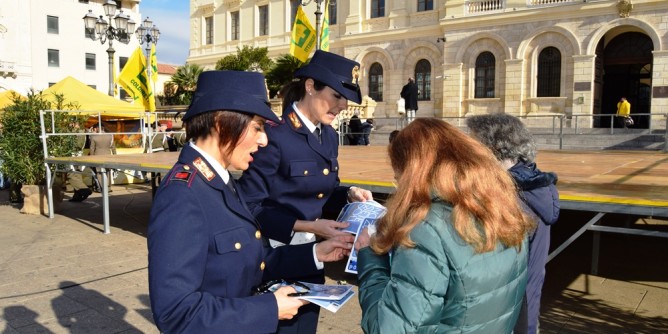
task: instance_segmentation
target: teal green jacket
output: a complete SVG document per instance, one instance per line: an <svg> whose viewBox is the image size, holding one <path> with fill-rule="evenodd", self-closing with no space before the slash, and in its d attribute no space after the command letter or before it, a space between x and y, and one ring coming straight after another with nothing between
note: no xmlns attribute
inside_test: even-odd
<svg viewBox="0 0 668 334"><path fill-rule="evenodd" d="M359 298L363 314L361 325L365 333L493 333L498 334L511 333L518 316L527 280L527 239L523 243L521 251L499 245L494 251L478 254L458 236L451 222L451 206L435 198L426 219L412 230L410 236L416 246L412 248L399 247L393 251L391 256L375 254L369 247L361 249L358 254Z"/></svg>

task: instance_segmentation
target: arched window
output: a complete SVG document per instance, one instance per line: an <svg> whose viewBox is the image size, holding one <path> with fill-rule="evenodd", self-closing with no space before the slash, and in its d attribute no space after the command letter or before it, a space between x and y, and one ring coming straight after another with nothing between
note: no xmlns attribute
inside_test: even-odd
<svg viewBox="0 0 668 334"><path fill-rule="evenodd" d="M431 96L431 64L426 59L420 59L417 63L415 67L415 81L418 87L419 91L418 96L418 100L422 101L426 100L430 100Z"/></svg>
<svg viewBox="0 0 668 334"><path fill-rule="evenodd" d="M540 52L538 59L537 91L537 97L556 97L560 96L561 70L561 55L559 50L554 47L547 47Z"/></svg>
<svg viewBox="0 0 668 334"><path fill-rule="evenodd" d="M383 68L379 63L375 62L371 66L369 70L369 95L373 100L378 101L383 101Z"/></svg>
<svg viewBox="0 0 668 334"><path fill-rule="evenodd" d="M490 52L483 52L477 57L475 65L475 98L494 98L495 96L494 88L495 82L495 56Z"/></svg>

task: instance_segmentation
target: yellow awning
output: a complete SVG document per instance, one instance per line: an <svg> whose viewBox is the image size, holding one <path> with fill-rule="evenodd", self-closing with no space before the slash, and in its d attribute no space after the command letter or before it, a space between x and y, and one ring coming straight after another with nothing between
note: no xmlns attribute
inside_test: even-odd
<svg viewBox="0 0 668 334"><path fill-rule="evenodd" d="M0 110L4 109L7 106L12 104L13 102L13 96L18 96L23 99L26 97L12 90L8 90L6 91L0 92Z"/></svg>
<svg viewBox="0 0 668 334"><path fill-rule="evenodd" d="M143 106L129 103L115 98L100 92L94 89L72 77L70 75L42 92L47 101L55 101L54 93L63 94L66 103L76 103L81 111L81 113L93 116L99 113L106 118L112 117L123 118L140 118L143 114L144 110Z"/></svg>

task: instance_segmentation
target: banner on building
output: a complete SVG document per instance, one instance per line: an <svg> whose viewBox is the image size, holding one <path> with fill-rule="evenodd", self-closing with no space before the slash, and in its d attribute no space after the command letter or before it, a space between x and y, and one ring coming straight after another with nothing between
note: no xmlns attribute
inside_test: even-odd
<svg viewBox="0 0 668 334"><path fill-rule="evenodd" d="M118 78L118 82L137 103L141 103L147 111L155 111L155 97L152 91L152 86L149 82L146 65L146 59L139 46L133 53L122 70Z"/></svg>
<svg viewBox="0 0 668 334"><path fill-rule="evenodd" d="M301 5L297 7L297 11L292 29L290 49L290 54L303 62L307 61L311 52L314 48L316 43L316 33L302 9Z"/></svg>

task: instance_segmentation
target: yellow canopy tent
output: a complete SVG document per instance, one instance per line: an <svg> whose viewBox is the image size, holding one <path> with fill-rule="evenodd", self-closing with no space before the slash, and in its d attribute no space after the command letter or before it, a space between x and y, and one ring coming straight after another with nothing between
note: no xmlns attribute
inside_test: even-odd
<svg viewBox="0 0 668 334"><path fill-rule="evenodd" d="M4 109L7 106L12 104L13 102L13 97L14 95L18 96L23 99L24 98L26 98L24 96L12 90L8 90L6 91L0 92L0 111Z"/></svg>
<svg viewBox="0 0 668 334"><path fill-rule="evenodd" d="M113 121L117 124L114 132L123 132L125 128L123 124L127 121L137 120L143 118L145 109L142 105L125 102L100 92L94 89L72 77L69 76L41 92L47 101L55 101L55 94L63 94L66 103L74 103L79 106L80 114L91 116L90 123L97 123L91 118L100 116L105 121ZM117 145L126 142L132 142L137 140L140 135L117 135ZM155 120L155 114L151 114L150 120L145 118L145 121L152 122Z"/></svg>
<svg viewBox="0 0 668 334"><path fill-rule="evenodd" d="M145 110L143 106L122 101L98 91L70 76L68 76L59 82L41 92L45 95L47 100L54 101L54 93L63 94L65 98L66 102L73 102L78 104L81 110L86 111L90 111L90 114L96 114L100 111L103 116L113 117L136 118Z"/></svg>

